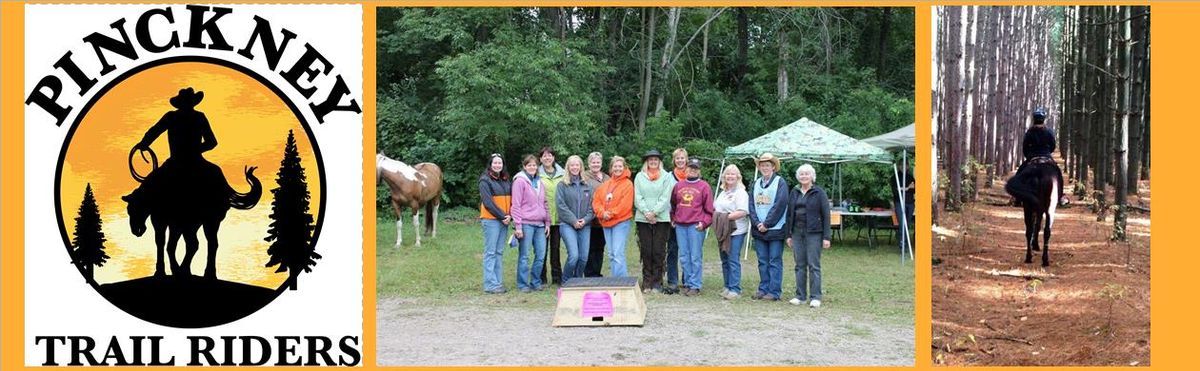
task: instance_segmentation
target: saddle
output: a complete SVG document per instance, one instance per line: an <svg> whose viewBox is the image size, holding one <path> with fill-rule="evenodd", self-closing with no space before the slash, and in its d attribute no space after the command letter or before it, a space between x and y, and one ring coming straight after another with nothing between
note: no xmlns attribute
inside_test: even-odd
<svg viewBox="0 0 1200 371"><path fill-rule="evenodd" d="M1052 165L1057 165L1056 161L1052 157L1048 156L1038 156L1030 159L1025 162L1029 165L1043 165L1047 164Z"/></svg>

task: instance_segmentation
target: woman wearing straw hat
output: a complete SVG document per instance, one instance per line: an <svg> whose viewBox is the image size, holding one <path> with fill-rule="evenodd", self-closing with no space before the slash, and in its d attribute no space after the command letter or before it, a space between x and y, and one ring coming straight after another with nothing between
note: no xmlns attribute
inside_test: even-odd
<svg viewBox="0 0 1200 371"><path fill-rule="evenodd" d="M751 232L758 261L760 280L759 288L752 298L756 300L778 301L781 295L783 267L782 257L785 240L788 236L787 225L787 210L789 199L789 187L785 179L775 174L781 162L772 153L764 153L755 160L761 176L752 183L750 204Z"/></svg>

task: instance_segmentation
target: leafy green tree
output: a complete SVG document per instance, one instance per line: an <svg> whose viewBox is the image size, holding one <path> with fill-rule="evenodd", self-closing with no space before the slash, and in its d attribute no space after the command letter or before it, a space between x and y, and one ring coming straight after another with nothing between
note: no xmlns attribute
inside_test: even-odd
<svg viewBox="0 0 1200 371"><path fill-rule="evenodd" d="M856 138L881 134L914 122L914 9L907 8L689 8L647 10L643 8L524 7L518 8L379 8L378 13L378 147L390 156L410 163L435 162L445 171L446 206L474 206L478 201L476 182L489 153L502 153L510 171L516 171L519 158L548 144L564 155L598 152L626 156L635 168L640 166L640 154L651 147L666 150L682 147L717 164L723 148L749 140L804 117ZM889 205L891 167L877 164L842 165L845 197L873 206ZM651 76L649 116L642 131L638 124L647 65ZM388 216L385 187L378 188L380 211ZM832 186L832 166L821 173ZM667 14L679 14L673 24Z"/></svg>

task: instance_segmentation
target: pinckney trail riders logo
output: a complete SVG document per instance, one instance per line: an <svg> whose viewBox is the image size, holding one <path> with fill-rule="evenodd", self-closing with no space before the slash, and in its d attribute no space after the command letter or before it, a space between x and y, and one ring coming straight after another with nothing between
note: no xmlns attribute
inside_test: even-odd
<svg viewBox="0 0 1200 371"><path fill-rule="evenodd" d="M235 17L234 8L189 5L146 9L108 24L110 29L92 32L82 38L87 53L64 52L53 65L54 71L37 79L24 102L62 128L52 192L57 228L65 254L58 255L83 277L65 282L89 286L115 308L146 323L149 329L211 329L241 321L291 292L303 292L308 274L319 270L327 249L344 245L318 244L326 221L327 183L324 143L322 132L362 132L359 99L341 74L334 74L337 55L327 56L290 29L273 25L269 16ZM359 329L344 336L306 335L302 326L292 326L287 337L268 332L189 336L175 339L163 336L93 336L34 332L32 346L41 348L33 365L176 365L176 354L190 365L355 365L361 360ZM186 345L186 353L161 349L174 340ZM347 119L359 125L330 129L313 125L336 125ZM309 317L321 308L310 306L280 312L309 311ZM31 208L52 207L39 199L26 203ZM360 140L354 148L336 148L341 153L361 151ZM337 186L361 190L361 175L357 182ZM361 28L361 22L344 26Z"/></svg>

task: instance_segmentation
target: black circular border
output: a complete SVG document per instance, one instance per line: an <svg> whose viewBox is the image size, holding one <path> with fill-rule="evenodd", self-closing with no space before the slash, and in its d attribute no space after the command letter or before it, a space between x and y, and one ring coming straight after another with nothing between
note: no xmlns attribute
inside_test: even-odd
<svg viewBox="0 0 1200 371"><path fill-rule="evenodd" d="M176 56L156 60L134 67L115 78L95 94L80 110L68 131L57 161L54 186L55 209L59 230L69 257L71 252L71 244L69 235L65 228L64 218L61 205L61 186L63 165L73 137L82 120L98 100L110 90L125 80L147 69L169 64L190 62L212 64L232 69L254 79L271 90L289 107L300 123L305 132L314 151L320 183L320 199L317 218L312 238L312 245L316 245L322 229L327 200L326 177L323 159L317 140L306 118L296 105L275 85L259 74L246 67L226 60L204 56ZM286 283L274 290L275 294L273 301L284 291ZM241 317L228 322L205 327L218 326L235 322L246 317ZM144 321L174 328L173 326L153 322L130 314ZM88 284L94 288L99 293L99 284ZM126 311L109 300L110 304L124 311ZM247 313L247 317L263 308L259 308L253 312ZM76 266L82 276L83 271Z"/></svg>

